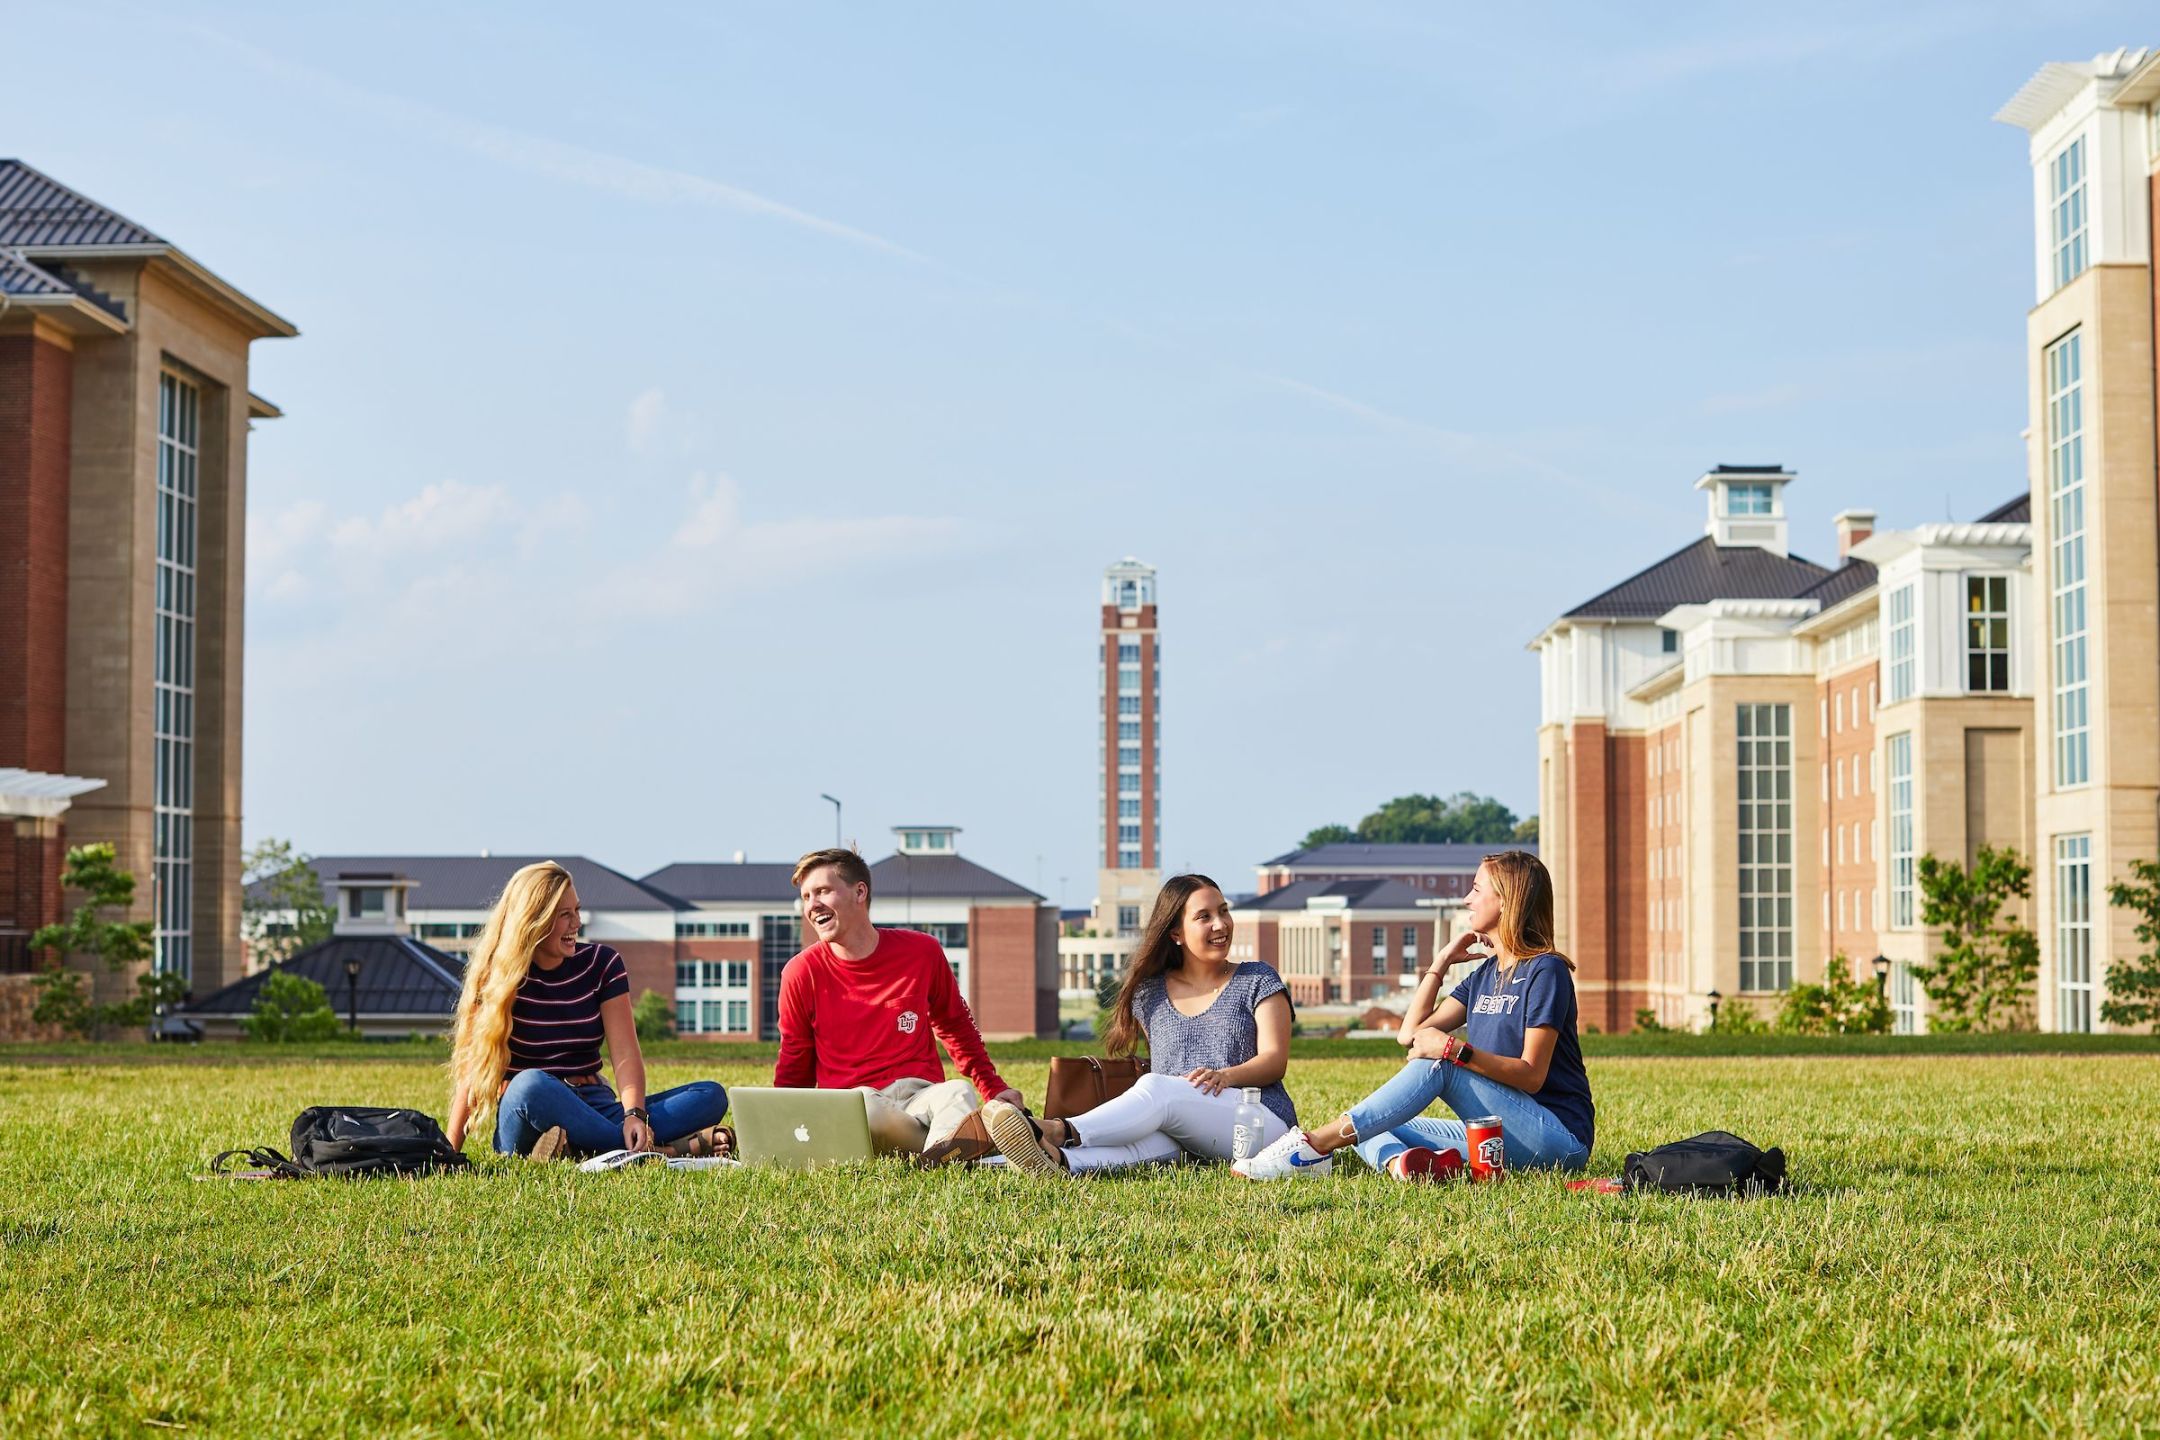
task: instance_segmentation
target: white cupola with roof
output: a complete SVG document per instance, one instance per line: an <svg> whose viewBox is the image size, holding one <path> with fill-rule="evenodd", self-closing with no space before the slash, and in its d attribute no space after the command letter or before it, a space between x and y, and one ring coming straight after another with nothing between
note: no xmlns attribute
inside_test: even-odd
<svg viewBox="0 0 2160 1440"><path fill-rule="evenodd" d="M961 827L928 825L908 825L893 827L899 840L899 854L911 856L951 856L957 853L956 837Z"/></svg>
<svg viewBox="0 0 2160 1440"><path fill-rule="evenodd" d="M1123 611L1137 611L1155 604L1156 569L1130 556L1105 570L1102 604Z"/></svg>
<svg viewBox="0 0 2160 1440"><path fill-rule="evenodd" d="M1696 481L1696 488L1708 492L1709 510L1706 531L1718 545L1729 547L1754 546L1783 557L1789 553L1787 516L1783 500L1783 488L1797 477L1780 466L1719 465Z"/></svg>
<svg viewBox="0 0 2160 1440"><path fill-rule="evenodd" d="M391 872L342 872L335 877L336 903L333 933L337 935L401 935L409 933L407 917L407 892L418 884L405 875Z"/></svg>

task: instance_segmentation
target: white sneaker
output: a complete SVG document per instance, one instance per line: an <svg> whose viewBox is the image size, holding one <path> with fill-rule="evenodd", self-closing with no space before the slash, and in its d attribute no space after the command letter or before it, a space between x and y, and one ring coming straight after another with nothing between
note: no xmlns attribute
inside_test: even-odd
<svg viewBox="0 0 2160 1440"><path fill-rule="evenodd" d="M1303 1130L1291 1130L1257 1154L1231 1165L1232 1172L1250 1180L1274 1180L1305 1176L1325 1176L1332 1171L1332 1155L1324 1155L1309 1144Z"/></svg>

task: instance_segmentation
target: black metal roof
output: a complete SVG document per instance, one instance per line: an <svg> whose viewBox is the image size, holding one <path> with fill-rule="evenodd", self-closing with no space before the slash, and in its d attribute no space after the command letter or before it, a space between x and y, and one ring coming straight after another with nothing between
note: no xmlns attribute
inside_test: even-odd
<svg viewBox="0 0 2160 1440"><path fill-rule="evenodd" d="M1503 850L1518 849L1536 853L1536 843L1511 841L1494 844L1442 842L1376 844L1341 842L1294 850L1262 862L1265 867L1297 867L1326 870L1353 871L1363 867L1417 868L1474 871L1486 855Z"/></svg>
<svg viewBox="0 0 2160 1440"><path fill-rule="evenodd" d="M791 881L793 864L784 862L755 862L727 863L681 862L663 867L640 879L638 883L692 903L741 902L766 902L792 906L797 896Z"/></svg>
<svg viewBox="0 0 2160 1440"><path fill-rule="evenodd" d="M1281 887L1240 903L1233 902L1233 909L1244 911L1305 911L1309 899L1339 897L1348 910L1408 910L1418 908L1421 900L1431 898L1428 893L1394 879L1375 878L1341 881L1303 880Z"/></svg>
<svg viewBox="0 0 2160 1440"><path fill-rule="evenodd" d="M896 853L871 865L873 895L891 900L906 895L923 898L976 899L1043 899L1039 894L960 856L911 856Z"/></svg>
<svg viewBox="0 0 2160 1440"><path fill-rule="evenodd" d="M1719 546L1712 537L1705 536L1568 611L1563 618L1620 618L1653 619L1677 606L1721 599L1789 599L1830 574L1825 568L1798 556L1782 556L1757 546Z"/></svg>
<svg viewBox="0 0 2160 1440"><path fill-rule="evenodd" d="M462 982L464 961L406 935L337 935L299 952L281 968L322 985L339 1016L347 1015L349 1003L362 1018L393 1016L453 1017ZM192 1016L234 1016L248 1014L272 971L265 969L184 1007L177 1013ZM350 992L346 963L356 958L361 964Z"/></svg>
<svg viewBox="0 0 2160 1440"><path fill-rule="evenodd" d="M1981 516L1977 523L2031 523L2031 496L2028 490Z"/></svg>
<svg viewBox="0 0 2160 1440"><path fill-rule="evenodd" d="M0 250L0 294L16 297L61 296L74 293L72 287L45 269L6 250Z"/></svg>
<svg viewBox="0 0 2160 1440"><path fill-rule="evenodd" d="M1827 609L1870 588L1876 583L1877 571L1873 563L1849 558L1843 565L1798 594L1797 598L1818 600L1823 609Z"/></svg>
<svg viewBox="0 0 2160 1440"><path fill-rule="evenodd" d="M635 911L674 910L691 908L672 894L645 885L585 856L530 856L317 856L310 863L323 881L326 903L335 902L335 879L344 874L401 876L415 882L408 904L414 910L490 910L511 876L525 865L552 858L571 873L581 905L588 910Z"/></svg>
<svg viewBox="0 0 2160 1440"><path fill-rule="evenodd" d="M163 245L168 243L156 234L16 159L0 159L0 246L41 250L114 245Z"/></svg>

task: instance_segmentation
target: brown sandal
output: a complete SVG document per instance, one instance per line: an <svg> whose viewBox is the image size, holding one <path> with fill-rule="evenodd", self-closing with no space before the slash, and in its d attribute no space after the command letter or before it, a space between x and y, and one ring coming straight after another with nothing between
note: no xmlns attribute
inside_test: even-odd
<svg viewBox="0 0 2160 1440"><path fill-rule="evenodd" d="M733 1158L736 1147L735 1133L730 1126L713 1125L660 1148L664 1152L672 1156Z"/></svg>

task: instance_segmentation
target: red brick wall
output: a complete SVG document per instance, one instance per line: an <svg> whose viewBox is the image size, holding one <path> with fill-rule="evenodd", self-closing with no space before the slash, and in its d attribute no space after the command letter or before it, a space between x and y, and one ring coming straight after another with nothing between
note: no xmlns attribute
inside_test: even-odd
<svg viewBox="0 0 2160 1440"><path fill-rule="evenodd" d="M0 764L56 773L64 771L66 610L72 354L34 335L0 336Z"/></svg>
<svg viewBox="0 0 2160 1440"><path fill-rule="evenodd" d="M1607 731L1601 722L1589 721L1570 724L1567 747L1569 809L1567 847L1569 866L1565 876L1556 876L1556 904L1566 907L1579 987L1584 991L1578 1011L1585 1024L1604 1011L1599 994L1610 977L1612 957L1609 950L1610 885L1609 808Z"/></svg>
<svg viewBox="0 0 2160 1440"><path fill-rule="evenodd" d="M1610 903L1608 980L1603 1019L1585 1017L1584 1021L1612 1034L1631 1028L1636 1010L1648 1004L1649 951L1648 906L1650 893L1647 860L1648 817L1647 754L1645 737L1639 735L1611 736L1608 777L1610 785Z"/></svg>
<svg viewBox="0 0 2160 1440"><path fill-rule="evenodd" d="M672 1000L674 993L674 964L677 942L648 940L642 941L623 940L606 942L622 954L630 978L630 996L634 1004L648 989Z"/></svg>
<svg viewBox="0 0 2160 1440"><path fill-rule="evenodd" d="M1038 964L1041 933L1037 907L1030 906L972 907L969 920L970 1000L980 1030L987 1036L1014 1037L1038 1034L1039 991Z"/></svg>

